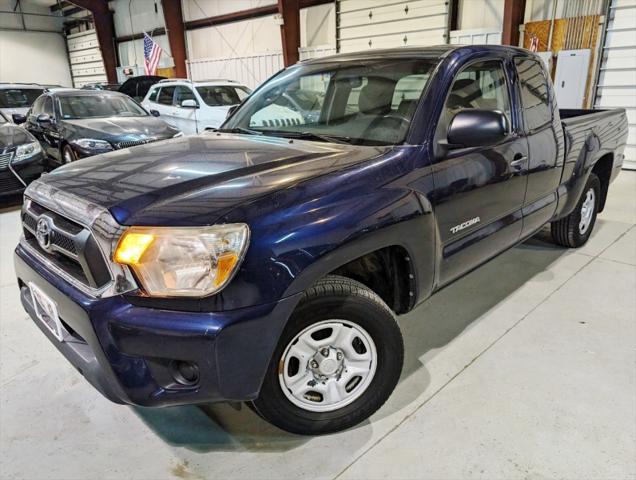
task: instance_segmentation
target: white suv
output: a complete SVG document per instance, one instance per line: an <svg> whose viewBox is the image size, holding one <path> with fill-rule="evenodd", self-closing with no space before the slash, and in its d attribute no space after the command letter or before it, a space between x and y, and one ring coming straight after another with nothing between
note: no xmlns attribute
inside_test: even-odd
<svg viewBox="0 0 636 480"><path fill-rule="evenodd" d="M185 79L167 79L160 81L151 87L142 102L143 107L155 115L159 114L166 122L182 131L185 135L198 133L207 130L217 128L223 123L231 107L238 104L252 92L249 88L236 82L225 80L195 82Z"/></svg>

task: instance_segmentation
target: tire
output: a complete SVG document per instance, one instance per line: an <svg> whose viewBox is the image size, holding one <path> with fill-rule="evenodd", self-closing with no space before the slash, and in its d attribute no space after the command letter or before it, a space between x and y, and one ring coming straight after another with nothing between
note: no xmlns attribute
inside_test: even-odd
<svg viewBox="0 0 636 480"><path fill-rule="evenodd" d="M327 276L307 290L286 326L269 366L258 398L250 406L264 419L286 431L304 435L318 435L344 430L365 420L383 405L395 388L402 370L404 351L402 336L393 313L380 297L359 282L341 276ZM290 373L298 376L300 388L313 390L295 397L291 389L286 387ZM357 376L354 364L368 366L367 372ZM302 338L322 345L314 351ZM334 385L338 385L337 391L343 393L342 398L328 391ZM307 356L294 355L302 347ZM339 360L340 366L336 373L331 372ZM322 398L318 390L327 393Z"/></svg>
<svg viewBox="0 0 636 480"><path fill-rule="evenodd" d="M598 211L601 187L599 178L593 173L591 173L575 208L569 215L557 221L551 223L551 234L554 242L559 245L571 248L577 248L585 244L589 238L594 227Z"/></svg>
<svg viewBox="0 0 636 480"><path fill-rule="evenodd" d="M76 160L77 160L77 158L74 152L71 147L68 144L63 147L62 151L61 162L62 165L70 163Z"/></svg>

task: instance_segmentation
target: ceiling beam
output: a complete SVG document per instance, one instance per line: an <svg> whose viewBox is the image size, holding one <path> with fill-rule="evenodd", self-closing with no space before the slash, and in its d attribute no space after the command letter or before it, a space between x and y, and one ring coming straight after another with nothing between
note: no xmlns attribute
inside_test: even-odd
<svg viewBox="0 0 636 480"><path fill-rule="evenodd" d="M77 6L90 11L92 13L97 36L100 47L106 75L109 83L117 83L117 74L116 70L117 64L117 55L115 45L115 32L113 20L113 15L109 8L107 0L73 0L72 3Z"/></svg>
<svg viewBox="0 0 636 480"><path fill-rule="evenodd" d="M524 23L526 0L505 0L504 7L503 21L502 44L507 45L518 46L520 36L519 27Z"/></svg>
<svg viewBox="0 0 636 480"><path fill-rule="evenodd" d="M283 21L280 26L284 65L287 66L297 63L299 59L299 54L298 50L300 46L300 11L299 0L278 0L278 12L282 17Z"/></svg>
<svg viewBox="0 0 636 480"><path fill-rule="evenodd" d="M177 78L187 78L185 39L185 34L181 1L167 0L162 0L162 6L166 28L172 56L175 67L175 74Z"/></svg>

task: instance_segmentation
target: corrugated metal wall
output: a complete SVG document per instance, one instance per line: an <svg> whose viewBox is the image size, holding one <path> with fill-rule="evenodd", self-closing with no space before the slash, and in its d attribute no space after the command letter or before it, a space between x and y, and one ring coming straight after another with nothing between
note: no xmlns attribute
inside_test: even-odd
<svg viewBox="0 0 636 480"><path fill-rule="evenodd" d="M603 47L603 55L598 80L596 95L595 108L621 107L626 109L629 123L629 131L628 146L625 153L625 168L636 169L636 0L612 0L610 5L609 16Z"/></svg>

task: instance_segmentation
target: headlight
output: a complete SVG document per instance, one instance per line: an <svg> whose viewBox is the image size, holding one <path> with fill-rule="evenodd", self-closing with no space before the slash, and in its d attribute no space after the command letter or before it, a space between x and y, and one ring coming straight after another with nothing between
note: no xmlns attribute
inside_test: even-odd
<svg viewBox="0 0 636 480"><path fill-rule="evenodd" d="M16 163L27 159L41 152L42 150L41 146L40 146L39 142L35 142L31 143L18 146L15 153L14 162Z"/></svg>
<svg viewBox="0 0 636 480"><path fill-rule="evenodd" d="M79 139L71 142L81 148L88 150L111 150L113 149L110 143L106 141L102 140L94 139Z"/></svg>
<svg viewBox="0 0 636 480"><path fill-rule="evenodd" d="M249 227L244 224L230 224L206 227L132 227L126 230L119 241L113 257L115 262L130 266L146 292L153 296L177 296L200 297L209 295L219 291L229 282L243 259L249 240Z"/></svg>

